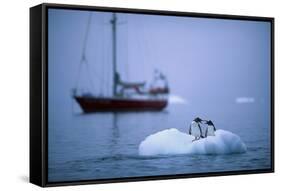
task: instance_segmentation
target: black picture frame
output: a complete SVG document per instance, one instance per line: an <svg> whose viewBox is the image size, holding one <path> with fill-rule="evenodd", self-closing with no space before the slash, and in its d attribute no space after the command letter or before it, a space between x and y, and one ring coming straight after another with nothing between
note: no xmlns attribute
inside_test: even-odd
<svg viewBox="0 0 281 191"><path fill-rule="evenodd" d="M270 173L274 172L274 18L268 17L245 16L235 15L213 14L184 12L155 10L133 9L109 7L102 7L79 5L49 4L44 3L30 8L30 182L39 186L46 187L54 186L75 185L119 182L140 181L165 179L188 178L212 176L220 176L244 174L266 173ZM48 171L48 107L48 51L48 17L47 12L48 8L79 10L88 10L110 12L116 12L140 14L161 15L166 15L186 17L207 18L227 19L236 20L265 21L271 23L271 77L270 81L271 85L271 132L270 136L271 140L271 166L269 169L249 170L237 171L215 172L188 174L181 174L157 176L151 176L124 178L80 181L62 182L49 183L47 179Z"/></svg>

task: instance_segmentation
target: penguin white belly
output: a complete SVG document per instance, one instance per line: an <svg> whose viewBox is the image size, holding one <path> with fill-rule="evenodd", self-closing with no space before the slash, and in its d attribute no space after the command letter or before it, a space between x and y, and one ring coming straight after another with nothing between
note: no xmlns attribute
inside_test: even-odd
<svg viewBox="0 0 281 191"><path fill-rule="evenodd" d="M207 130L207 136L215 136L215 130L213 126L208 125Z"/></svg>
<svg viewBox="0 0 281 191"><path fill-rule="evenodd" d="M191 135L193 135L195 137L200 137L201 136L201 132L199 127L197 123L193 122L192 121L191 128Z"/></svg>

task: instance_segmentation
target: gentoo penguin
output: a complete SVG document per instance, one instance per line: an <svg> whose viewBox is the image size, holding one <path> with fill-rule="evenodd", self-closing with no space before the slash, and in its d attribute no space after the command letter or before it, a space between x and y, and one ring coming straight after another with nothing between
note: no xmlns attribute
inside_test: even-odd
<svg viewBox="0 0 281 191"><path fill-rule="evenodd" d="M210 120L209 120L205 123L208 125L207 128L206 132L205 137L210 136L215 136L215 133L216 129L212 121Z"/></svg>
<svg viewBox="0 0 281 191"><path fill-rule="evenodd" d="M194 136L196 138L192 141L197 140L201 138L203 138L202 130L200 124L201 122L202 124L202 119L201 119L198 117L196 117L191 123L189 127L189 134Z"/></svg>

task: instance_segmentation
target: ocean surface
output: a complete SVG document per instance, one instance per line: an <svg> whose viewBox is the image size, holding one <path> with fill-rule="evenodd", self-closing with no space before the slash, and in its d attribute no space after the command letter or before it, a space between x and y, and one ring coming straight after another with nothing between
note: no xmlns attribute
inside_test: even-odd
<svg viewBox="0 0 281 191"><path fill-rule="evenodd" d="M270 168L270 116L263 103L244 103L238 104L234 101L227 104L221 105L219 107L215 104L198 104L194 103L182 104L170 104L164 111L158 112L99 113L87 114L83 114L79 109L77 105L73 107L69 105L59 107L49 106L48 149L48 181L52 182L101 179L148 176L179 174L186 174L210 172L232 171ZM165 129L174 128L187 133L189 124L196 116L213 120L217 129L222 129L233 132L239 136L247 146L247 152L240 154L216 155L177 155L141 156L138 153L139 144L149 135Z"/></svg>

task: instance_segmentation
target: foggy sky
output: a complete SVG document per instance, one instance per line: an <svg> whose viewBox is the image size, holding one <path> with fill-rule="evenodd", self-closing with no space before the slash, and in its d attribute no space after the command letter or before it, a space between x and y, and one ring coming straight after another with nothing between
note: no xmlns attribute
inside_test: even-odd
<svg viewBox="0 0 281 191"><path fill-rule="evenodd" d="M202 102L209 101L216 102L227 101L234 101L237 96L253 97L257 100L269 100L270 82L270 23L265 22L196 18L131 14L118 13L117 40L117 59L118 71L124 80L135 81L148 81L152 79L154 69L160 69L167 76L172 94L179 95L192 102L198 101ZM48 36L48 52L49 98L50 104L62 104L70 101L71 89L75 87L85 34L89 11L49 9ZM96 94L103 92L109 95L111 88L112 64L111 27L109 22L112 17L112 13L92 12L92 17L86 55L90 67L83 66L79 86L86 89L88 88Z"/></svg>

